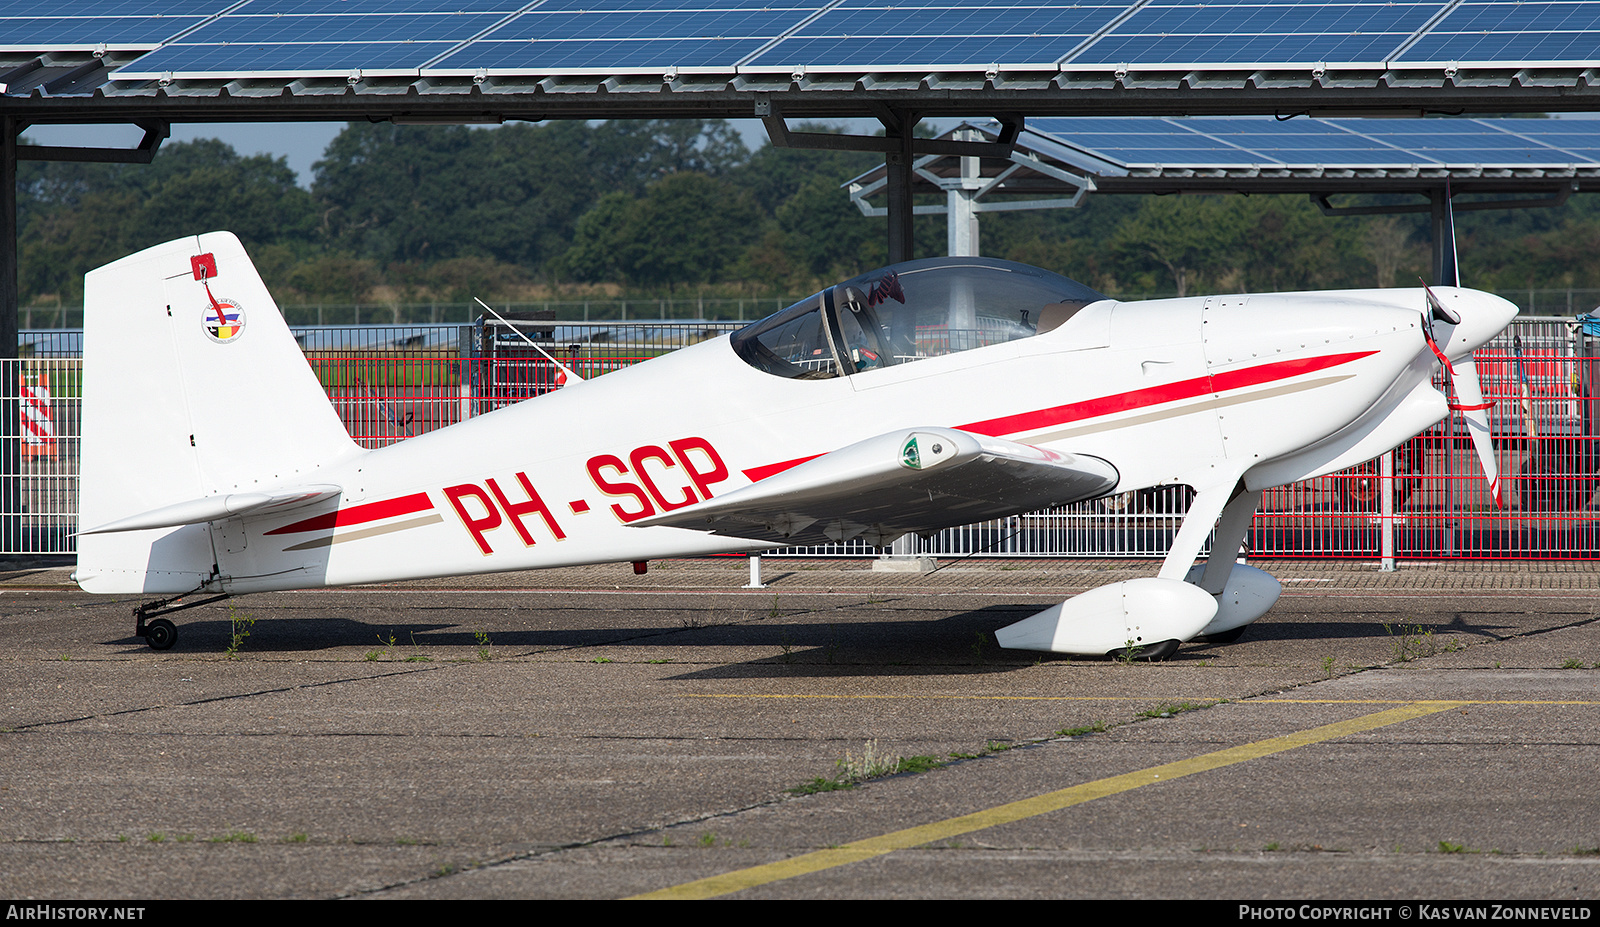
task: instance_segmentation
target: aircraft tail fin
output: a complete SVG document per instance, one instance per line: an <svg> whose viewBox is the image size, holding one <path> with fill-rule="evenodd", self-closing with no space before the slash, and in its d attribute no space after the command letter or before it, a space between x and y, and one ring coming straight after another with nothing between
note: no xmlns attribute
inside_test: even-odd
<svg viewBox="0 0 1600 927"><path fill-rule="evenodd" d="M240 242L230 233L218 232L167 242L92 271L86 276L79 523L84 531L194 500L316 483L323 467L358 452ZM78 582L88 591L177 593L193 590L213 574L214 555L208 523L79 536Z"/></svg>

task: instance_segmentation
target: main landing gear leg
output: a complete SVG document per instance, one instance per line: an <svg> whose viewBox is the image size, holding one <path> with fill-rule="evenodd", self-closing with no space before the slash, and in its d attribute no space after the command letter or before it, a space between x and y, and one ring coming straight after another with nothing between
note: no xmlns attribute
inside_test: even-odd
<svg viewBox="0 0 1600 927"><path fill-rule="evenodd" d="M1236 557L1260 499L1260 492L1247 491L1241 482L1235 489L1220 516L1211 552L1205 562L1189 569L1186 579L1214 597L1217 603L1217 613L1197 636L1212 644L1234 643L1243 635L1245 627L1260 617L1275 603L1281 592L1281 586L1275 578L1257 568L1236 563Z"/></svg>
<svg viewBox="0 0 1600 927"><path fill-rule="evenodd" d="M143 638L153 650L169 650L177 641L177 630L175 624L166 618L161 616L194 607L210 604L231 597L225 593L186 603L181 601L193 593L139 605L132 610L136 622L135 635Z"/></svg>

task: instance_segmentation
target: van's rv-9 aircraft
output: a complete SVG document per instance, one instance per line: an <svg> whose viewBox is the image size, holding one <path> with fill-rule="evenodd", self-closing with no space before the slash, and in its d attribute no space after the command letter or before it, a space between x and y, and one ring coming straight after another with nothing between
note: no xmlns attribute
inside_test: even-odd
<svg viewBox="0 0 1600 927"><path fill-rule="evenodd" d="M1281 591L1275 578L1234 558L1263 490L1368 461L1444 418L1452 407L1430 381L1438 365L1453 366L1454 387L1497 499L1498 483L1472 351L1507 326L1517 309L1497 296L1455 287L1239 295L1118 302L1052 272L982 257L916 260L858 276L725 336L550 393L376 450L353 443L237 238L222 231L162 244L86 275L79 556L75 579L89 593L167 595L136 610L136 632L157 650L173 646L177 628L161 614L196 604L194 597L770 549L861 538L870 544L1157 485L1186 484L1197 492L1157 576L1100 586L995 632L1001 646L1078 655L1167 656L1192 638L1228 639L1268 610ZM1195 563L1213 526L1217 536L1207 561Z"/></svg>

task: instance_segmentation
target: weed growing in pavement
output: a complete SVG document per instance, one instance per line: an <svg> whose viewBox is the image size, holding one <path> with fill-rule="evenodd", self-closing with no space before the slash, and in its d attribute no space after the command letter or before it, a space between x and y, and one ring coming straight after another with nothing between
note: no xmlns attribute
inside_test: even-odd
<svg viewBox="0 0 1600 927"><path fill-rule="evenodd" d="M481 630L474 633L478 646L477 658L481 662L489 662L492 658L492 642L487 632Z"/></svg>
<svg viewBox="0 0 1600 927"><path fill-rule="evenodd" d="M1400 663L1431 656L1441 651L1440 643L1434 640L1434 632L1431 628L1426 630L1419 624L1392 626L1385 622L1384 627L1387 633L1397 638L1392 645L1393 663Z"/></svg>
<svg viewBox="0 0 1600 927"><path fill-rule="evenodd" d="M1060 730L1056 732L1055 736L1062 737L1073 737L1080 736L1092 733L1103 733L1109 730L1109 725L1104 721L1095 721L1090 725L1076 728Z"/></svg>
<svg viewBox="0 0 1600 927"><path fill-rule="evenodd" d="M897 756L892 757L878 751L877 740L866 741L860 757L847 751L843 759L837 762L841 777L856 782L894 774L900 771L901 757Z"/></svg>
<svg viewBox="0 0 1600 927"><path fill-rule="evenodd" d="M235 658L243 642L247 639L256 620L250 616L238 614L235 610L234 606L230 605L228 611L231 630L230 642L225 651L225 656L230 659Z"/></svg>
<svg viewBox="0 0 1600 927"><path fill-rule="evenodd" d="M923 772L944 766L944 761L932 756L893 756L880 752L876 740L866 741L860 756L847 751L844 757L836 762L837 773L832 777L818 777L809 782L788 790L791 794L802 795L853 788L861 782L905 772Z"/></svg>
<svg viewBox="0 0 1600 927"><path fill-rule="evenodd" d="M375 662L386 657L390 656L396 643L396 639L391 630L387 639L381 634L375 636L381 645L380 650L370 651L364 656L368 662Z"/></svg>
<svg viewBox="0 0 1600 927"><path fill-rule="evenodd" d="M981 666L985 665L985 648L988 643L988 637L983 631L974 631L975 638L974 643L969 646L978 665Z"/></svg>
<svg viewBox="0 0 1600 927"><path fill-rule="evenodd" d="M1188 702L1186 701L1177 703L1165 703L1149 710L1139 713L1138 717L1150 719L1167 718L1180 713L1210 707L1208 704Z"/></svg>

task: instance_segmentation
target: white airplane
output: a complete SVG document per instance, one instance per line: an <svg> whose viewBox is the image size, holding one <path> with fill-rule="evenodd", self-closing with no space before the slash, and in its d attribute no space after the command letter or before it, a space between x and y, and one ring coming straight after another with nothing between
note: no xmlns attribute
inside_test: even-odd
<svg viewBox="0 0 1600 927"><path fill-rule="evenodd" d="M1455 384L1489 478L1499 491L1472 351L1506 326L1517 310L1502 298L1468 289L1390 289L1114 301L1059 275L1002 260L957 258L910 261L848 280L731 334L586 382L570 373L563 389L377 450L360 449L350 438L237 238L221 231L162 244L91 272L86 279L78 584L91 593L170 595L136 610L136 631L155 649L173 646L177 628L161 614L241 593L732 552L863 538L869 544L1156 485L1189 484L1197 493L1157 576L1101 586L996 632L1001 646L1069 654L1165 657L1192 638L1227 639L1268 610L1281 590L1272 576L1234 560L1262 490L1365 462L1441 420L1451 407L1429 380L1438 364L1454 365ZM1206 562L1195 563L1213 526L1217 536Z"/></svg>

